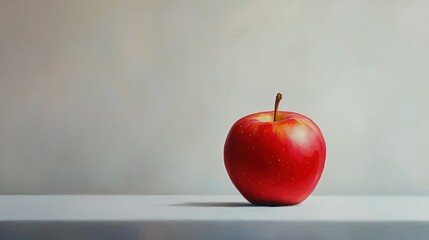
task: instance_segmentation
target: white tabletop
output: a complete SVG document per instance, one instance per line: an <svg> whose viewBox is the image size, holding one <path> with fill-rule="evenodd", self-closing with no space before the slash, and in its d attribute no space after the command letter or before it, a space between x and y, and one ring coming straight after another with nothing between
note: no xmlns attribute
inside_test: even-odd
<svg viewBox="0 0 429 240"><path fill-rule="evenodd" d="M104 234L119 237L110 239L186 239L190 237L213 239L226 238L258 239L262 237L266 239L289 236L305 239L315 237L319 239L327 239L340 236L344 239L399 239L411 237L415 239L429 239L429 197L407 196L312 196L300 205L281 207L263 207L250 205L240 196L192 196L188 195L174 196L163 195L153 196L119 195L39 195L35 196L19 195L0 196L0 239L20 239L24 237L37 237L54 239L73 236L82 239L103 239Z"/></svg>

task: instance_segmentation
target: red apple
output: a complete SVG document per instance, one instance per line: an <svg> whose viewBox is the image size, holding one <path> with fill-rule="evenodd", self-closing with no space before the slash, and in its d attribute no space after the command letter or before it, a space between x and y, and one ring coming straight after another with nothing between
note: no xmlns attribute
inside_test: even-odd
<svg viewBox="0 0 429 240"><path fill-rule="evenodd" d="M292 112L278 111L278 105L281 99L281 93L277 94L274 112L262 112L249 115L242 118L235 122L228 134L224 148L224 162L230 179L241 194L250 202L257 205L293 205L304 201L314 190L320 178L325 165L326 147L322 133L316 124L306 116Z"/></svg>

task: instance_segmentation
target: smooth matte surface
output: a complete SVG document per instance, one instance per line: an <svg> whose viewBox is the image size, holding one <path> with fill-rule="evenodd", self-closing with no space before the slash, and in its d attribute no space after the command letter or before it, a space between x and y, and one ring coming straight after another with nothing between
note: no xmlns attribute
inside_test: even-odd
<svg viewBox="0 0 429 240"><path fill-rule="evenodd" d="M220 220L237 221L366 221L374 222L381 221L420 221L429 222L429 197L390 197L372 196L368 197L334 196L312 196L300 205L280 207L268 207L254 206L245 201L241 196L194 196L190 195L176 196L169 195L147 196L125 195L41 195L37 196L0 196L0 221L115 221L138 220L148 221L193 220L199 221L204 220L216 221Z"/></svg>
<svg viewBox="0 0 429 240"><path fill-rule="evenodd" d="M23 238L50 239L125 239L240 239L272 239L290 237L297 239L366 239L427 239L429 235L429 197L391 197L373 196L369 197L313 196L300 205L280 207L263 207L250 205L240 196L144 196L122 195L105 196L83 195L45 195L41 196L0 196L0 239L19 239Z"/></svg>

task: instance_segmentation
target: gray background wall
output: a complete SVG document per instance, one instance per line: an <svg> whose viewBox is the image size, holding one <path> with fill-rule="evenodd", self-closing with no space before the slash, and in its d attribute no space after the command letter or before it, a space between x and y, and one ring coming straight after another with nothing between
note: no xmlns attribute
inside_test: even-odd
<svg viewBox="0 0 429 240"><path fill-rule="evenodd" d="M429 1L386 1L355 0L301 1L115 1L111 0L69 1L23 1L1 0L0 5L0 194L59 193L101 194L122 193L157 194L225 194L236 193L224 170L222 153L225 137L232 123L245 114L272 109L275 92L285 93L281 109L300 112L312 118L323 130L328 146L327 165L315 194L429 194L429 160L427 155L429 139Z"/></svg>

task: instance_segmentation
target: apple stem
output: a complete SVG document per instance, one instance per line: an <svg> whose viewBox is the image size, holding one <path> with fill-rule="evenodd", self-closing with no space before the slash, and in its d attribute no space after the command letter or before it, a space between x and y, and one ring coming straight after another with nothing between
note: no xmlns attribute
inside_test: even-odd
<svg viewBox="0 0 429 240"><path fill-rule="evenodd" d="M275 101L274 116L273 121L275 122L277 121L278 113L278 107L280 102L282 98L282 94L281 93L277 93Z"/></svg>

